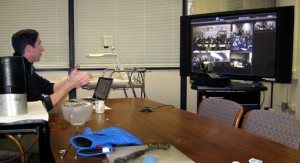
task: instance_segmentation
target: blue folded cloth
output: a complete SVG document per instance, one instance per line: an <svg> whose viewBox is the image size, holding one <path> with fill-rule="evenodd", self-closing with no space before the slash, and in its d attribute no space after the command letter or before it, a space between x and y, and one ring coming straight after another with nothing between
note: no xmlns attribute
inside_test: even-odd
<svg viewBox="0 0 300 163"><path fill-rule="evenodd" d="M77 149L77 154L81 156L93 156L106 153L109 153L113 151L113 145L138 145L142 144L141 140L127 131L121 128L117 127L111 127L103 129L99 131L94 132L88 127L86 127L82 135L78 135L71 138L70 143Z"/></svg>

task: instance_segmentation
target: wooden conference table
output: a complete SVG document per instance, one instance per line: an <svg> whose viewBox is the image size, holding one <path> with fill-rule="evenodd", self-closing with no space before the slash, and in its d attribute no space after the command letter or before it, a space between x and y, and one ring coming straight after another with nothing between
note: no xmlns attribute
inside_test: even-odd
<svg viewBox="0 0 300 163"><path fill-rule="evenodd" d="M111 99L106 102L107 106L113 109L107 111L103 114L99 114L93 113L89 121L84 125L80 127L81 132L85 127L89 127L94 131L98 131L106 127L118 126L128 131L141 139L144 144L155 142L169 142L185 155L196 162L225 162L230 163L234 161L238 161L242 163L247 163L249 159L254 158L267 162L300 162L300 150L296 150L291 148L244 131L200 116L183 110L167 106L158 108L153 112L140 112L138 109L144 106L158 107L164 104L144 99L136 98L125 98L123 99ZM74 136L75 126L65 126L65 121L60 110L61 108L58 107L50 112L49 124L52 129L50 135L50 141L52 152L56 162L108 162L105 155L93 157L80 157L74 158L76 150L72 146L62 161L58 152L61 149L67 149L70 138Z"/></svg>

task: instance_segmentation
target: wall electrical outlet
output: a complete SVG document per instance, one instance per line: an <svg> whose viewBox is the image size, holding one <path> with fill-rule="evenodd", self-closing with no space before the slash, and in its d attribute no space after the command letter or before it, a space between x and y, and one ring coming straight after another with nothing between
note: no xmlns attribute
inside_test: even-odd
<svg viewBox="0 0 300 163"><path fill-rule="evenodd" d="M106 36L102 36L102 43L104 48L109 48L107 47L113 46L113 36L104 35Z"/></svg>

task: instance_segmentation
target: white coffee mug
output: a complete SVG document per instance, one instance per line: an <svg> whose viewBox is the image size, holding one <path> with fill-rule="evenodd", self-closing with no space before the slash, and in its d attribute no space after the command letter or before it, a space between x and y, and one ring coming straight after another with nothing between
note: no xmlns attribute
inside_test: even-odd
<svg viewBox="0 0 300 163"><path fill-rule="evenodd" d="M103 100L96 100L95 103L95 112L98 113L104 113L105 109L105 105Z"/></svg>

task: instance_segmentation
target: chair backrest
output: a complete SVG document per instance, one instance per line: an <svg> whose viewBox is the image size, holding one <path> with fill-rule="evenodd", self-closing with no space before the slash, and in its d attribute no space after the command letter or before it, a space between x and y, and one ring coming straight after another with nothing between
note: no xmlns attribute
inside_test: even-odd
<svg viewBox="0 0 300 163"><path fill-rule="evenodd" d="M300 144L300 119L294 116L286 114L287 113L277 112L273 112L266 110L251 110L251 111L247 113L244 120L243 119L242 129L255 134L272 140L291 147L297 149L299 149Z"/></svg>
<svg viewBox="0 0 300 163"><path fill-rule="evenodd" d="M235 127L238 127L239 122L241 118L243 111L243 107L239 104L233 101L228 100L224 99L212 98L206 98L208 99L203 99L199 106L198 110L198 114L209 118L212 119L231 125Z"/></svg>

